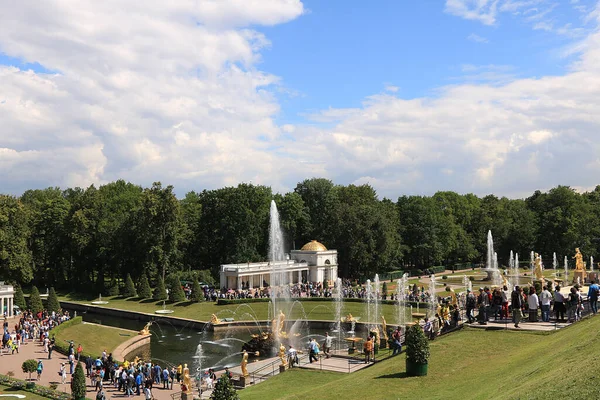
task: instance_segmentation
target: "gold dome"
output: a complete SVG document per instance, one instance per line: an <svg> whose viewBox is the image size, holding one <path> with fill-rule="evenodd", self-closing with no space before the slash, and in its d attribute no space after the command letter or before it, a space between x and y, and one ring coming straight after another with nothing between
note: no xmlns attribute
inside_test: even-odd
<svg viewBox="0 0 600 400"><path fill-rule="evenodd" d="M321 243L315 240L312 240L312 241L304 245L301 249L301 251L327 251L327 248Z"/></svg>

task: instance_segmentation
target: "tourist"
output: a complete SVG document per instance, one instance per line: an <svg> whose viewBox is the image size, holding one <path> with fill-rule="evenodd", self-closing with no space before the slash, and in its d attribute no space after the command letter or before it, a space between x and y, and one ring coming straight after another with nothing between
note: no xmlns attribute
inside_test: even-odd
<svg viewBox="0 0 600 400"><path fill-rule="evenodd" d="M77 351L77 361L79 361L82 353L83 349L81 344L78 344Z"/></svg>
<svg viewBox="0 0 600 400"><path fill-rule="evenodd" d="M596 314L598 310L597 307L598 301L598 297L600 290L600 285L596 284L595 280L591 280L590 285L588 291L588 297L591 310L593 314Z"/></svg>
<svg viewBox="0 0 600 400"><path fill-rule="evenodd" d="M429 318L425 318L425 323L423 327L423 329L425 333L430 340L434 340L435 336L435 333L433 325Z"/></svg>
<svg viewBox="0 0 600 400"><path fill-rule="evenodd" d="M529 313L529 322L536 322L538 321L538 317L539 299L536 293L535 287L531 286L529 290L529 294L527 298L527 301Z"/></svg>
<svg viewBox="0 0 600 400"><path fill-rule="evenodd" d="M75 364L75 357L73 353L69 354L68 358L70 370L70 371L71 376L74 372Z"/></svg>
<svg viewBox="0 0 600 400"><path fill-rule="evenodd" d="M513 316L514 326L519 329L519 324L521 320L522 316L523 298L522 290L519 286L515 286L515 290L511 293L511 304L513 312Z"/></svg>
<svg viewBox="0 0 600 400"><path fill-rule="evenodd" d="M542 320L544 322L549 322L550 320L550 309L551 305L552 295L548 289L548 287L544 287L541 293L540 294L539 298L541 306Z"/></svg>
<svg viewBox="0 0 600 400"><path fill-rule="evenodd" d="M467 318L469 323L473 323L475 321L475 317L473 315L473 310L475 309L476 305L476 299L474 295L470 289L467 289L466 304L466 308Z"/></svg>
<svg viewBox="0 0 600 400"><path fill-rule="evenodd" d="M297 350L293 348L292 344L291 346L290 344L287 352L288 358L288 362L289 368L291 368L295 365L298 364L298 359Z"/></svg>
<svg viewBox="0 0 600 400"><path fill-rule="evenodd" d="M96 398L96 400L106 400L106 398L105 394L103 390L101 390L97 393Z"/></svg>
<svg viewBox="0 0 600 400"><path fill-rule="evenodd" d="M332 342L332 337L328 335L330 334L327 331L325 334L325 338L323 346L323 351L327 359L331 357L330 350L331 352Z"/></svg>
<svg viewBox="0 0 600 400"><path fill-rule="evenodd" d="M398 354L400 354L402 350L401 337L401 329L402 328L398 327L393 331L392 336L392 343L393 349L392 356Z"/></svg>
<svg viewBox="0 0 600 400"><path fill-rule="evenodd" d="M577 310L580 304L580 297L577 290L575 286L572 286L568 298L568 307L567 314L568 322L575 322L577 318Z"/></svg>
<svg viewBox="0 0 600 400"><path fill-rule="evenodd" d="M373 361L373 355L374 347L373 342L371 337L369 336L363 345L365 358L365 363L369 363L369 362Z"/></svg>
<svg viewBox="0 0 600 400"><path fill-rule="evenodd" d="M504 285L501 291L502 303L501 308L502 306L501 319L507 319L509 318L509 314L508 309L509 303L508 299L509 295L508 286Z"/></svg>
<svg viewBox="0 0 600 400"><path fill-rule="evenodd" d="M162 372L162 375L163 389L168 389L169 387L169 370L167 366Z"/></svg>
<svg viewBox="0 0 600 400"><path fill-rule="evenodd" d="M502 317L502 305L503 301L502 294L499 288L495 288L493 291L492 296L492 306L494 318L495 321L497 321L499 315L501 319Z"/></svg>
<svg viewBox="0 0 600 400"><path fill-rule="evenodd" d="M179 383L181 382L181 378L183 370L183 368L181 364L180 363L177 367L176 377L177 381L177 383Z"/></svg>
<svg viewBox="0 0 600 400"><path fill-rule="evenodd" d="M309 362L311 363L318 360L317 355L319 350L318 349L318 344L317 344L315 339L311 337L309 344Z"/></svg>
<svg viewBox="0 0 600 400"><path fill-rule="evenodd" d="M140 395L141 388L143 383L143 375L141 372L137 372L135 376L136 395Z"/></svg>
<svg viewBox="0 0 600 400"><path fill-rule="evenodd" d="M479 309L479 314L478 316L479 320L479 324L487 325L488 317L487 312L490 304L489 297L488 293L482 288L480 288L479 291L480 292L477 301Z"/></svg>
<svg viewBox="0 0 600 400"><path fill-rule="evenodd" d="M557 322L564 322L565 320L566 307L565 304L565 299L564 295L560 292L561 288L560 286L556 286L554 293L554 309L555 317Z"/></svg>
<svg viewBox="0 0 600 400"><path fill-rule="evenodd" d="M43 371L43 364L42 360L39 360L37 366L37 379L39 382L42 373Z"/></svg>

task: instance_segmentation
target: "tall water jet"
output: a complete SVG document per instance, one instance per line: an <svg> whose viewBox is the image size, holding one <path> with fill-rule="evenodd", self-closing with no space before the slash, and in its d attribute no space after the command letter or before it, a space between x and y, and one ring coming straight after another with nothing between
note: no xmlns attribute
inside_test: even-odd
<svg viewBox="0 0 600 400"><path fill-rule="evenodd" d="M530 254L530 271L532 279L533 279L534 274L535 262L535 255L534 251L531 251Z"/></svg>
<svg viewBox="0 0 600 400"><path fill-rule="evenodd" d="M285 260L285 255L283 233L280 222L278 210L275 201L272 199L270 207L269 244L269 261L271 265L270 291L271 293L271 312L270 319L277 319L278 311L282 306L282 304L278 304L280 301L289 302L290 296L288 281L288 274L281 271L280 266L281 262ZM273 333L277 340L279 335L279 328Z"/></svg>
<svg viewBox="0 0 600 400"><path fill-rule="evenodd" d="M401 327L403 332L406 326L406 292L408 284L408 275L406 272L402 277L402 278L397 280L396 292L397 302L398 300L397 309L397 324Z"/></svg>
<svg viewBox="0 0 600 400"><path fill-rule="evenodd" d="M367 309L367 319L366 323L369 330L370 330L371 325L371 321L374 310L373 309L373 287L370 279L367 279L366 284Z"/></svg>
<svg viewBox="0 0 600 400"><path fill-rule="evenodd" d="M202 344L198 344L196 349L195 354L193 357L194 361L193 362L193 367L195 372L194 376L195 376L197 382L200 382L201 377L202 373L202 358L204 357L203 352Z"/></svg>
<svg viewBox="0 0 600 400"><path fill-rule="evenodd" d="M491 230L489 230L487 237L487 249L486 266L485 270L487 274L486 280L491 280L494 285L499 285L503 282L499 272L497 262L497 256L494 250L494 245Z"/></svg>
<svg viewBox="0 0 600 400"><path fill-rule="evenodd" d="M510 283L512 287L514 287L518 284L517 281L517 277L515 269L515 262L513 252L511 249L509 257L509 265Z"/></svg>
<svg viewBox="0 0 600 400"><path fill-rule="evenodd" d="M374 325L377 326L381 318L380 311L380 305L381 291L380 280L378 274L376 274L374 280Z"/></svg>
<svg viewBox="0 0 600 400"><path fill-rule="evenodd" d="M568 259L566 255L564 258L564 270L565 278L563 287L564 286L568 285Z"/></svg>
<svg viewBox="0 0 600 400"><path fill-rule="evenodd" d="M593 272L594 272L594 260L593 256L590 256L590 271Z"/></svg>
<svg viewBox="0 0 600 400"><path fill-rule="evenodd" d="M515 283L513 286L513 287L519 285L519 262L518 253L516 253L515 256L514 265L515 263Z"/></svg>
<svg viewBox="0 0 600 400"><path fill-rule="evenodd" d="M335 300L335 331L337 331L338 340L338 344L340 344L342 340L342 327L341 323L342 319L343 299L342 283L342 279L340 277L336 278L334 291L333 295Z"/></svg>
<svg viewBox="0 0 600 400"><path fill-rule="evenodd" d="M463 279L463 285L465 288L465 292L468 290L472 290L472 284L468 276L467 275L463 275L462 281Z"/></svg>
<svg viewBox="0 0 600 400"><path fill-rule="evenodd" d="M433 318L434 317L437 310L437 305L436 284L436 277L433 273L430 277L429 290L429 294L430 312L428 312L429 318Z"/></svg>

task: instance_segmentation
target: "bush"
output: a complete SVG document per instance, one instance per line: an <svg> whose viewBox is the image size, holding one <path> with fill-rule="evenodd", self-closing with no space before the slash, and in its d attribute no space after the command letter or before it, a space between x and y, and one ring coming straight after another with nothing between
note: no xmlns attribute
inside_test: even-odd
<svg viewBox="0 0 600 400"><path fill-rule="evenodd" d="M158 278L156 286L153 292L152 298L155 300L165 300L167 299L167 295L164 282L162 278Z"/></svg>
<svg viewBox="0 0 600 400"><path fill-rule="evenodd" d="M25 360L22 364L22 371L29 374L29 379L31 379L31 375L32 373L37 371L37 367L38 363L35 359L27 359L29 360Z"/></svg>
<svg viewBox="0 0 600 400"><path fill-rule="evenodd" d="M199 302L204 301L204 293L197 279L194 279L192 286L192 291L190 297L190 301L195 302Z"/></svg>
<svg viewBox="0 0 600 400"><path fill-rule="evenodd" d="M210 398L212 400L239 400L239 396L236 391L230 379L225 375L221 375L215 386Z"/></svg>
<svg viewBox="0 0 600 400"><path fill-rule="evenodd" d="M116 279L113 278L110 282L108 287L105 288L105 293L109 296L117 296L120 294L119 285Z"/></svg>
<svg viewBox="0 0 600 400"><path fill-rule="evenodd" d="M179 278L175 275L170 275L167 279L169 291L168 296L170 301L175 302L181 302L186 300L185 294L181 285Z"/></svg>
<svg viewBox="0 0 600 400"><path fill-rule="evenodd" d="M14 304L19 307L21 311L25 311L27 309L27 305L25 299L22 289L20 285L16 284L15 287Z"/></svg>
<svg viewBox="0 0 600 400"><path fill-rule="evenodd" d="M469 280L472 282L476 280L475 279L474 276L469 276Z"/></svg>
<svg viewBox="0 0 600 400"><path fill-rule="evenodd" d="M124 297L136 297L137 295L136 289L132 279L129 273L126 275L125 286L123 294Z"/></svg>
<svg viewBox="0 0 600 400"><path fill-rule="evenodd" d="M32 312L37 313L43 311L43 306L39 291L36 286L33 286L29 297L29 307L28 307Z"/></svg>
<svg viewBox="0 0 600 400"><path fill-rule="evenodd" d="M54 287L49 288L49 293L47 301L47 310L51 312L53 311L58 312L60 309L60 304L57 297Z"/></svg>
<svg viewBox="0 0 600 400"><path fill-rule="evenodd" d="M81 363L77 362L77 364L73 375L73 379L71 385L71 389L72 395L75 400L85 399L86 395L86 378Z"/></svg>
<svg viewBox="0 0 600 400"><path fill-rule="evenodd" d="M143 299L148 299L152 297L152 292L147 276L143 273L138 289L138 296Z"/></svg>
<svg viewBox="0 0 600 400"><path fill-rule="evenodd" d="M442 275L442 279L445 280L449 279L448 278L448 276L446 275Z"/></svg>
<svg viewBox="0 0 600 400"><path fill-rule="evenodd" d="M387 296L388 292L388 289L387 282L383 282L382 287L382 292L383 296Z"/></svg>
<svg viewBox="0 0 600 400"><path fill-rule="evenodd" d="M407 329L405 341L406 345L406 356L408 360L418 364L427 364L430 356L429 341L419 324L415 324Z"/></svg>

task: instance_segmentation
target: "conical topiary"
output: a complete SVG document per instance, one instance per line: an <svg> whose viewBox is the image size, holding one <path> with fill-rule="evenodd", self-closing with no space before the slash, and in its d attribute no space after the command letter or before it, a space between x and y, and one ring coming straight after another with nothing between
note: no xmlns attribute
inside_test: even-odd
<svg viewBox="0 0 600 400"><path fill-rule="evenodd" d="M197 279L195 277L192 286L192 291L190 297L190 301L195 302L199 302L204 301L204 293Z"/></svg>
<svg viewBox="0 0 600 400"><path fill-rule="evenodd" d="M158 278L156 286L153 292L152 298L155 300L165 300L167 299L167 295L165 287L164 282L162 278Z"/></svg>
<svg viewBox="0 0 600 400"><path fill-rule="evenodd" d="M239 400L239 396L232 383L230 379L225 375L221 375L214 388L210 398L212 400Z"/></svg>
<svg viewBox="0 0 600 400"><path fill-rule="evenodd" d="M29 297L28 307L31 312L37 313L43 311L43 306L39 291L36 286L33 286Z"/></svg>
<svg viewBox="0 0 600 400"><path fill-rule="evenodd" d="M47 305L46 309L51 312L53 311L58 312L61 308L54 288L52 286L49 290L49 293L47 301Z"/></svg>
<svg viewBox="0 0 600 400"><path fill-rule="evenodd" d="M176 275L171 275L167 278L168 282L169 294L169 300L173 302L181 302L186 300L185 294L182 287L181 288L181 283L179 279Z"/></svg>
<svg viewBox="0 0 600 400"><path fill-rule="evenodd" d="M148 299L152 297L152 292L147 276L144 274L141 279L138 289L138 296L143 299Z"/></svg>
<svg viewBox="0 0 600 400"><path fill-rule="evenodd" d="M125 288L123 293L124 297L136 297L137 295L136 289L132 279L129 273L128 273L126 277L125 284Z"/></svg>
<svg viewBox="0 0 600 400"><path fill-rule="evenodd" d="M72 398L76 400L82 400L86 398L86 378L81 363L77 362L77 364L73 375L73 379L71 385L71 390Z"/></svg>

